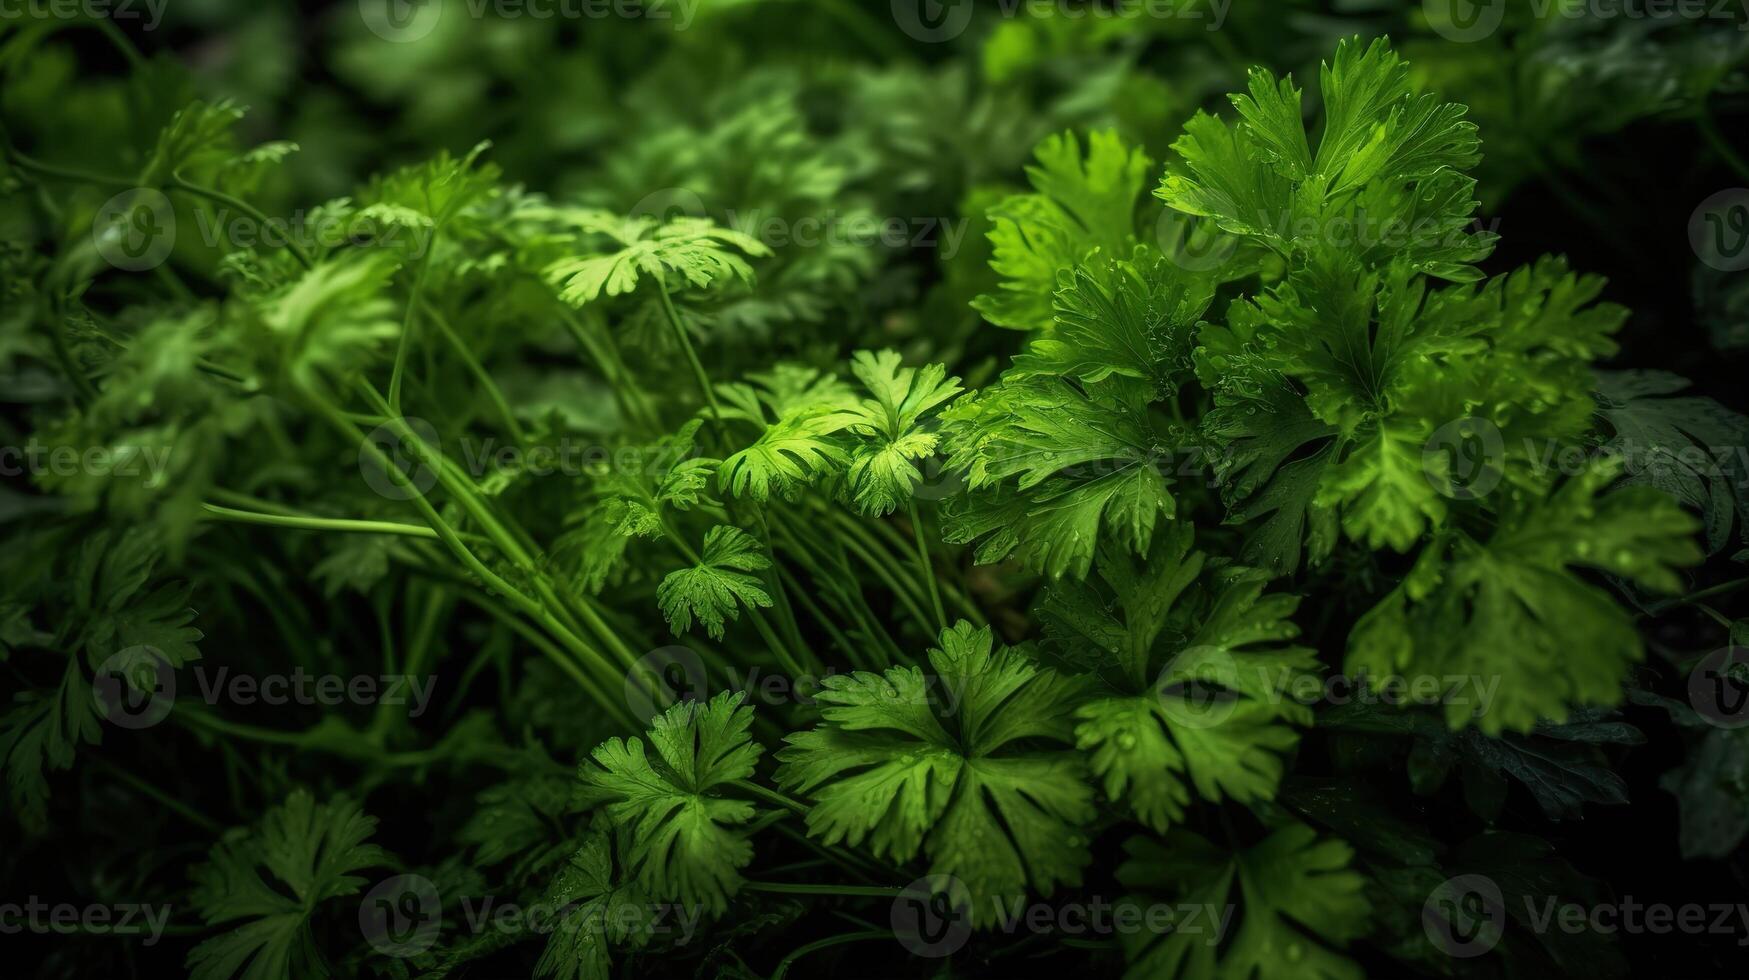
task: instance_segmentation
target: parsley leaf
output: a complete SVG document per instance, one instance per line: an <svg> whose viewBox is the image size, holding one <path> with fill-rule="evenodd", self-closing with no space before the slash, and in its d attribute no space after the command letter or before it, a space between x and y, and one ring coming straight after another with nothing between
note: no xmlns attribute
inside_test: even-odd
<svg viewBox="0 0 1749 980"><path fill-rule="evenodd" d="M994 650L991 631L961 622L943 632L929 655L932 675L912 666L826 677L818 696L823 722L813 730L791 734L780 754L779 783L816 799L807 819L810 833L828 843L869 844L876 854L904 861L925 849L933 873L957 876L971 891L973 922L987 923L999 915L1001 904L1034 890L1047 895L1058 884L1077 885L1088 858L1083 825L1093 817L1092 798L1077 757L1067 750L1028 746L1035 741L1066 743L1072 741L1073 712L1081 696L1081 683L1035 663L1021 650Z"/></svg>
<svg viewBox="0 0 1749 980"><path fill-rule="evenodd" d="M771 567L758 540L738 528L718 524L707 533L702 556L694 566L669 572L657 589L658 604L672 631L678 636L688 631L695 616L713 638L722 638L726 620L738 619L740 606L771 607L772 600L754 575L746 574Z"/></svg>
<svg viewBox="0 0 1749 980"><path fill-rule="evenodd" d="M390 863L387 853L367 841L376 829L376 821L343 796L321 805L302 789L289 796L283 804L268 811L257 829L236 835L214 847L207 862L193 869L195 904L207 925L237 923L231 931L203 941L189 953L188 965L195 980L284 980L331 975L315 942L309 922L319 906L330 899L356 894L367 880L353 872Z"/></svg>
<svg viewBox="0 0 1749 980"><path fill-rule="evenodd" d="M753 804L720 795L722 787L751 775L762 748L749 737L754 713L739 693L721 692L708 702L687 701L674 705L653 720L646 737L657 755L647 757L644 740L612 738L595 749L579 771L579 799L587 805L603 805L605 814L632 834L626 860L641 887L658 900L679 902L721 914L741 884L740 869L752 860L752 846L738 826L753 818Z"/></svg>

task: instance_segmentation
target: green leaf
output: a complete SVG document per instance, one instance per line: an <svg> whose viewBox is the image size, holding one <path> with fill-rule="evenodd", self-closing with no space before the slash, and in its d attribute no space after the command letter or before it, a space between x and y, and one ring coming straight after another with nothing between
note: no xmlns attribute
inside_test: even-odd
<svg viewBox="0 0 1749 980"><path fill-rule="evenodd" d="M329 396L372 361L374 354L399 335L401 327L397 304L386 292L395 267L394 256L381 251L360 254L355 252L317 264L289 286L257 301L258 316L275 353L277 369L295 389Z"/></svg>
<svg viewBox="0 0 1749 980"><path fill-rule="evenodd" d="M675 635L685 634L696 617L712 638L720 639L724 634L725 621L738 619L740 606L765 608L772 606L772 598L764 591L757 576L744 573L760 571L771 566L757 539L735 527L718 524L706 534L702 557L697 565L670 572L658 586L657 597L662 613Z"/></svg>
<svg viewBox="0 0 1749 980"><path fill-rule="evenodd" d="M1160 831L1183 819L1192 791L1212 803L1228 797L1250 805L1273 797L1282 775L1282 757L1298 743L1292 724L1310 724L1310 710L1290 697L1289 688L1319 666L1311 648L1276 645L1299 633L1291 620L1297 597L1263 594L1264 575L1244 570L1205 574L1205 554L1190 549L1193 536L1189 525L1177 524L1158 535L1146 556L1106 553L1098 566L1104 587L1067 582L1054 585L1038 609L1049 635L1065 656L1105 669L1111 686L1077 709L1076 739L1109 798L1126 802L1144 824ZM1121 621L1108 610L1122 609Z"/></svg>
<svg viewBox="0 0 1749 980"><path fill-rule="evenodd" d="M644 740L612 738L597 747L579 771L581 800L589 805L602 804L608 816L631 835L626 860L639 885L656 899L700 906L719 916L741 885L740 869L752 860L752 846L739 826L753 817L753 804L720 795L725 786L752 775L762 748L750 738L753 710L742 703L744 694L721 692L706 703L691 701L678 703L653 720L647 736L656 757L647 757Z"/></svg>
<svg viewBox="0 0 1749 980"><path fill-rule="evenodd" d="M637 883L623 879L623 866L616 869L615 855L623 856L624 847L617 845L627 834L597 830L591 831L559 871L545 898L550 908L560 910L534 972L536 977L552 977L556 980L608 980L612 975L611 947L618 946L643 947L652 937L653 908L649 895Z"/></svg>
<svg viewBox="0 0 1749 980"><path fill-rule="evenodd" d="M961 391L957 378L947 378L944 365L932 364L920 369L902 367L899 353L889 350L876 353L857 351L851 369L873 397L863 400L853 412L857 419L845 426L856 441L849 454L848 480L857 508L869 516L883 516L908 500L923 477L915 462L935 454L937 435L919 428L920 422Z"/></svg>
<svg viewBox="0 0 1749 980"><path fill-rule="evenodd" d="M1220 918L1221 926L1238 919L1236 935L1217 935L1206 913L1195 923L1202 928L1126 932L1122 937L1129 968L1125 977L1166 979L1211 977L1233 980L1356 980L1363 976L1360 966L1339 952L1345 945L1367 933L1370 915L1363 876L1348 867L1353 851L1339 840L1321 840L1304 824L1288 823L1254 846L1230 852L1196 834L1180 829L1162 841L1137 836L1126 842L1127 861L1117 870L1118 880L1133 891L1119 902L1145 913L1163 900L1215 912L1237 909L1237 914Z"/></svg>
<svg viewBox="0 0 1749 980"><path fill-rule="evenodd" d="M206 863L194 868L194 904L208 926L236 923L229 931L203 941L190 952L187 963L195 980L298 980L331 976L316 943L309 923L318 906L329 899L356 894L367 880L353 872L390 863L387 853L367 841L376 829L376 821L343 796L321 805L302 789L266 814L257 829L235 833L213 848Z"/></svg>
<svg viewBox="0 0 1749 980"><path fill-rule="evenodd" d="M1263 68L1250 72L1249 93L1231 97L1243 121L1232 125L1202 112L1190 120L1173 148L1182 164L1167 172L1155 194L1179 212L1213 219L1224 231L1247 238L1285 257L1315 256L1334 249L1355 253L1366 267L1399 260L1416 271L1461 282L1480 278L1473 264L1489 254L1495 235L1465 230L1476 207L1472 181L1461 174L1480 160L1476 127L1465 119L1466 107L1411 94L1407 67L1382 37L1363 47L1358 38L1339 43L1333 62L1320 66L1324 120L1315 155L1307 138L1300 93L1290 78L1279 79Z"/></svg>
<svg viewBox="0 0 1749 980"><path fill-rule="evenodd" d="M733 495L765 502L774 492L791 499L817 479L837 471L849 461L849 453L835 436L863 416L851 392L841 381L809 368L786 364L767 374L752 376L753 384L722 384L717 390L725 403L722 418L750 423L761 430L755 441L725 459L718 475L719 486Z"/></svg>
<svg viewBox="0 0 1749 980"><path fill-rule="evenodd" d="M1617 473L1614 466L1598 466L1565 482L1547 497L1510 508L1486 543L1459 535L1430 544L1407 579L1355 625L1349 640L1347 672L1435 679L1442 694L1454 685L1499 679L1493 701L1478 705L1467 697L1446 703L1447 722L1456 729L1473 723L1489 736L1508 730L1527 732L1541 720L1563 721L1571 706L1618 703L1627 666L1641 657L1641 643L1632 621L1607 592L1575 575L1577 567L1601 570L1660 592L1678 592L1681 581L1674 567L1696 563L1702 555L1692 539L1696 524L1670 497L1644 486L1598 495Z"/></svg>
<svg viewBox="0 0 1749 980"><path fill-rule="evenodd" d="M602 238L615 247L614 251L559 260L548 266L545 273L564 301L580 307L605 295L610 297L632 292L642 276L652 276L663 288L678 288L683 284L699 289L723 279L753 280L752 269L739 253L754 257L770 256L770 249L752 236L718 226L707 219L684 217L662 224L649 217L620 218L607 212L583 209L552 209L542 214L573 230L579 240Z"/></svg>
<svg viewBox="0 0 1749 980"><path fill-rule="evenodd" d="M1041 375L1071 377L1092 385L1116 374L1150 383L1158 394L1171 395L1187 376L1194 329L1213 298L1213 281L1185 273L1151 249L1138 248L1128 261L1089 261L1067 274L1055 297L1055 330L1030 342L1025 352L1015 358L1010 377Z"/></svg>
<svg viewBox="0 0 1749 980"><path fill-rule="evenodd" d="M1058 286L1058 275L1080 263L1096 248L1113 257L1129 256L1134 240L1136 203L1151 163L1141 150L1127 147L1114 132L1102 131L1091 134L1085 159L1073 132L1047 137L1036 150L1038 164L1026 169L1036 193L1010 197L990 210L993 267L1002 278L997 292L980 295L972 305L992 323L1017 330L1048 330L1053 320L1052 297Z"/></svg>
<svg viewBox="0 0 1749 980"><path fill-rule="evenodd" d="M877 854L903 862L926 850L932 873L955 876L969 888L972 921L981 925L999 919L1006 905L1031 890L1048 895L1057 884L1078 885L1088 857L1085 825L1094 815L1091 796L1075 753L1041 743L1072 741L1072 716L1081 695L1081 684L1038 665L1016 649L994 650L991 632L963 622L941 632L939 646L929 652L932 675L910 666L826 677L818 697L823 721L817 728L787 736L778 782L815 800L807 816L809 832L827 843L867 844Z"/></svg>
<svg viewBox="0 0 1749 980"><path fill-rule="evenodd" d="M1627 459L1626 483L1650 485L1666 492L1701 514L1710 553L1723 548L1741 514L1749 513L1749 460L1741 456L1749 442L1749 419L1704 396L1667 397L1690 386L1686 379L1661 371L1598 372L1599 413L1613 433L1602 449Z"/></svg>

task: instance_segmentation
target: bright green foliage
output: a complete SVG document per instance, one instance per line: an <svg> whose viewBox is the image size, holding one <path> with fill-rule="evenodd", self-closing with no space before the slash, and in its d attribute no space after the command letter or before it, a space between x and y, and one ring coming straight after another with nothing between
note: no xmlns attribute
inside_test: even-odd
<svg viewBox="0 0 1749 980"><path fill-rule="evenodd" d="M547 216L574 230L579 245L599 238L616 247L612 251L554 262L545 272L564 300L579 307L604 295L611 297L634 291L641 276L653 276L660 287L705 287L720 279L753 280L752 269L735 250L757 257L769 254L769 249L755 238L702 219L681 217L663 224L646 217L624 218L607 212L579 209L557 209Z"/></svg>
<svg viewBox="0 0 1749 980"><path fill-rule="evenodd" d="M740 606L769 607L773 600L760 586L758 578L746 573L759 571L771 566L757 540L738 528L718 524L705 537L702 557L695 565L668 573L658 589L657 598L664 616L676 635L686 633L695 617L714 638L722 638L726 620L738 619Z"/></svg>
<svg viewBox="0 0 1749 980"><path fill-rule="evenodd" d="M723 692L706 703L691 701L678 703L653 720L646 736L656 756L647 757L644 740L613 738L597 747L579 770L579 799L589 805L601 804L609 818L632 836L625 862L640 887L656 898L721 914L741 883L740 869L752 859L752 845L740 829L754 814L753 804L720 795L725 786L751 776L762 748L749 737L754 710L742 704L743 695ZM597 863L591 875L602 877Z"/></svg>
<svg viewBox="0 0 1749 980"><path fill-rule="evenodd" d="M1090 137L1085 159L1079 141L1071 132L1047 138L1036 150L1037 164L1026 169L1036 193L1009 197L992 210L993 267L1003 278L997 293L980 296L973 305L993 324L1023 330L1049 330L1053 319L1052 300L1060 270L1078 265L1096 248L1108 257L1128 255L1135 240L1136 203L1152 163L1142 151L1126 145L1114 132L1096 132Z"/></svg>
<svg viewBox="0 0 1749 980"><path fill-rule="evenodd" d="M1314 650L1276 645L1299 632L1289 618L1298 604L1296 596L1263 593L1266 576L1246 569L1205 572L1206 554L1190 550L1192 530L1185 524L1158 533L1151 551L1138 559L1122 553L1105 554L1098 569L1106 587L1066 582L1052 587L1039 611L1056 642L1079 659L1110 667L1107 689L1077 710L1076 739L1111 800L1126 800L1140 821L1158 831L1183 818L1193 784L1199 797L1215 802L1226 796L1250 805L1273 797L1282 774L1282 756L1299 741L1292 724L1310 724L1311 710L1291 698L1293 681L1317 668Z"/></svg>
<svg viewBox="0 0 1749 980"><path fill-rule="evenodd" d="M1359 966L1339 951L1368 930L1369 910L1364 876L1348 868L1353 851L1341 841L1321 839L1304 824L1288 823L1256 845L1236 851L1227 850L1194 833L1180 830L1160 841L1142 837L1131 838L1126 848L1130 859L1118 870L1118 879L1133 892L1122 901L1145 908L1154 902L1171 901L1175 908L1195 907L1202 915L1163 935L1148 932L1128 933L1123 938L1132 978L1221 978L1225 980L1346 980L1363 976ZM1231 911L1242 908L1235 934L1220 932L1232 925Z"/></svg>
<svg viewBox="0 0 1749 980"><path fill-rule="evenodd" d="M752 383L737 383L721 387L721 396L726 405L721 417L759 427L760 434L751 444L726 458L719 474L719 485L730 494L763 502L774 492L792 498L821 476L845 464L848 453L832 437L857 419L855 400L846 384L836 377L789 364L750 379Z"/></svg>
<svg viewBox="0 0 1749 980"><path fill-rule="evenodd" d="M1052 331L1032 341L999 383L970 395L948 411L950 464L965 474L972 495L950 508L949 541L978 543L977 560L990 563L1013 555L1049 577L1085 577L1102 538L1119 539L1133 552L1145 551L1158 523L1179 513L1172 486L1180 458L1193 458L1201 439L1187 426L1163 420L1153 406L1173 399L1191 376L1189 356L1195 327L1213 297L1213 281L1168 262L1153 247L1126 243L1059 268ZM1122 147L1101 139L1104 154L1117 154Z"/></svg>
<svg viewBox="0 0 1749 980"><path fill-rule="evenodd" d="M1213 219L1224 231L1252 239L1285 258L1321 251L1332 241L1347 241L1365 268L1398 257L1417 272L1468 281L1481 277L1469 264L1487 255L1493 236L1464 231L1475 208L1472 180L1462 174L1479 159L1475 126L1464 120L1464 107L1411 92L1407 67L1383 38L1363 47L1357 40L1344 42L1319 75L1326 114L1315 154L1310 148L1302 115L1301 93L1290 78L1278 79L1264 68L1251 70L1248 95L1230 96L1243 121L1236 125L1199 112L1174 147L1186 169L1170 171L1155 193L1176 211Z"/></svg>
<svg viewBox="0 0 1749 980"><path fill-rule="evenodd" d="M311 934L310 919L322 902L358 893L367 880L354 872L390 863L387 853L369 841L377 823L344 796L320 805L305 791L297 791L265 815L258 829L237 835L214 847L208 862L193 869L195 904L207 925L227 925L230 930L200 943L189 956L188 965L195 980L289 980L332 975Z"/></svg>
<svg viewBox="0 0 1749 980"><path fill-rule="evenodd" d="M1381 676L1400 674L1440 678L1442 692L1475 679L1500 678L1493 704L1453 698L1444 708L1453 728L1473 723L1487 733L1529 729L1541 719L1564 720L1570 705L1615 703L1628 668L1641 654L1631 617L1603 589L1572 574L1575 568L1598 569L1664 593L1678 591L1681 582L1673 567L1698 561L1701 553L1691 538L1697 523L1671 498L1646 486L1600 495L1617 470L1603 465L1565 482L1543 500L1523 501L1504 510L1499 527L1483 541L1455 531L1438 537L1421 555L1413 572L1358 624L1351 635L1347 670Z"/></svg>
<svg viewBox="0 0 1749 980"><path fill-rule="evenodd" d="M642 947L651 938L651 907L649 894L635 882L621 879L625 864L614 859L623 856L623 833L591 831L555 875L545 901L560 911L534 974L559 980L605 980L613 975L610 951L613 946Z"/></svg>
<svg viewBox="0 0 1749 980"><path fill-rule="evenodd" d="M877 353L859 351L854 357L851 370L871 394L854 409L857 419L846 428L858 440L852 452L847 476L857 506L863 513L878 517L889 513L910 497L922 477L915 462L934 455L938 438L918 425L934 410L961 391L957 378L947 378L944 366L935 363L920 369L902 367L899 353L890 350Z"/></svg>
<svg viewBox="0 0 1749 980"><path fill-rule="evenodd" d="M333 64L256 60L256 13L201 13L238 31L192 76L167 56L82 80L84 52L129 36L0 23L0 364L12 444L107 451L112 464L31 465L30 486L0 493L0 655L8 680L0 759L20 847L12 877L62 881L82 903L154 898L198 912L156 946L66 943L49 965L123 976L185 962L199 980L322 976L765 977L914 972L894 887L927 873L976 928L936 972L977 977L1052 970L1257 980L1463 973L1613 978L1600 936L1514 935L1473 964L1438 951L1422 911L1438 882L1485 866L1511 899L1587 899L1521 829L1642 796L1614 766L1660 709L1683 731L1719 733L1682 689L1701 643L1748 637L1727 547L1744 512L1744 418L1660 370L1597 371L1618 354L1704 362L1687 341L1645 335L1681 323L1687 296L1659 295L1639 241L1611 267L1612 228L1643 226L1611 179L1640 160L1578 139L1659 115L1659 136L1695 129L1693 176L1740 169L1729 90L1749 51L1608 24L1509 19L1468 64L1443 43L1412 68L1386 40L1329 43L1333 31L1452 28L1420 5L1338 4L1324 14L1236 4L1218 33L1184 18L1075 17L1035 5L930 46L849 4L704 4L689 32L632 22L579 32L508 18L445 16L419 44L390 44L375 16L337 18ZM1728 855L1745 835L1741 741L1707 737L1677 775L1686 854ZM429 713L388 703L233 705L218 671L235 678L339 673L438 680ZM363 870L392 866L438 884L445 917L393 958L354 926ZM159 268L105 262L126 226L93 230L95 214L124 187L164 192L180 229ZM1014 913L1102 905L1120 884L1142 927L1070 940ZM112 693L138 701L201 657L222 661L151 730L115 731ZM1515 244L1573 248L1508 270L1493 259L1495 203L1509 230L1555 215ZM1730 336L1733 273L1696 274L1696 321ZM384 483L364 440L410 432L408 480ZM1686 582L1698 526L1718 558ZM1643 320L1604 300L1609 267ZM407 867L370 842L376 822L382 816ZM496 919L509 904L553 913L550 923ZM1218 90L1258 60L1224 113ZM187 887L181 857L209 851Z"/></svg>
<svg viewBox="0 0 1749 980"><path fill-rule="evenodd" d="M578 581L590 592L600 592L610 575L623 565L628 543L634 538L663 537L676 517L711 501L708 487L720 461L699 454L696 446L701 420L693 420L672 434L645 445L621 448L595 475L589 501L567 518L570 526L557 544L561 553L575 561Z"/></svg>
<svg viewBox="0 0 1749 980"><path fill-rule="evenodd" d="M389 253L377 253L368 260L329 261L315 267L287 287L259 300L262 328L288 383L298 390L328 391L336 388L399 334L401 326L395 315L395 306L384 290L395 267Z"/></svg>
<svg viewBox="0 0 1749 980"><path fill-rule="evenodd" d="M807 817L810 833L828 843L866 844L877 854L904 861L925 850L933 873L957 876L970 891L972 921L992 923L1007 905L1030 890L1048 895L1057 884L1077 885L1088 858L1083 826L1093 815L1091 792L1075 754L1048 745L1073 741L1073 713L1083 694L1079 682L1039 665L1019 649L995 649L991 632L963 622L941 632L939 645L928 653L932 674L911 666L827 677L818 696L823 724L787 737L778 782L815 799Z"/></svg>

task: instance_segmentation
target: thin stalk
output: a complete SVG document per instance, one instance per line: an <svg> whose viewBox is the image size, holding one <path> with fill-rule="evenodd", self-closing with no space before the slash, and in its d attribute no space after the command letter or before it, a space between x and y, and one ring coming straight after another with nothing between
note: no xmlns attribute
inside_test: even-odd
<svg viewBox="0 0 1749 980"><path fill-rule="evenodd" d="M197 196L239 211L257 223L258 227L265 228L271 223L267 215L241 199L216 189L193 183L184 178L178 173L172 172L167 187ZM313 268L312 259L292 237L287 235L284 246L306 270Z"/></svg>
<svg viewBox="0 0 1749 980"><path fill-rule="evenodd" d="M904 894L904 890L897 887L875 886L846 886L842 885L771 882L748 880L741 886L750 891L785 894L820 895L837 896L891 898Z"/></svg>
<svg viewBox="0 0 1749 980"><path fill-rule="evenodd" d="M60 181L126 189L136 188L137 184L134 180L116 177L48 164L30 157L7 142L4 151L6 157L13 165L34 175Z"/></svg>
<svg viewBox="0 0 1749 980"><path fill-rule="evenodd" d="M828 568L824 568L809 560L810 552L801 537L785 529L784 536L788 542L787 549L812 567L815 579L828 584L838 595L844 607L857 622L864 635L874 642L887 666L904 660L902 652L863 598L860 588L844 589L829 584L855 579L848 565L841 557Z"/></svg>
<svg viewBox="0 0 1749 980"><path fill-rule="evenodd" d="M879 573L895 593L905 599L909 607L917 609L928 633L926 618L921 615L922 603L926 601L926 589L913 580L910 562L900 558L914 547L885 522L872 522L891 534L894 546L890 553L865 523L846 510L835 506L828 505L820 509L832 521L855 548L855 553Z"/></svg>
<svg viewBox="0 0 1749 980"><path fill-rule="evenodd" d="M1655 615L1670 609L1693 603L1737 590L1749 584L1749 578L1740 578L1714 585L1687 595L1666 600L1651 605L1648 610Z"/></svg>
<svg viewBox="0 0 1749 980"><path fill-rule="evenodd" d="M721 426L720 410L708 376L692 344L687 331L681 320L664 283L658 282L657 289L666 318L693 371L697 383L714 421Z"/></svg>
<svg viewBox="0 0 1749 980"><path fill-rule="evenodd" d="M864 543L851 536L840 539L847 550L856 554L870 570L879 577L899 602L915 620L925 635L933 635L939 631L930 629L929 617L910 592L901 586L897 575L891 568L889 562L883 562L876 554L865 547Z"/></svg>
<svg viewBox="0 0 1749 980"><path fill-rule="evenodd" d="M242 523L323 531L392 534L431 539L440 539L439 533L430 527L399 522L321 518L252 512L203 502L202 511L215 518Z"/></svg>
<svg viewBox="0 0 1749 980"><path fill-rule="evenodd" d="M809 812L809 807L781 793L769 789L749 780L739 779L730 783L735 787L785 808L796 814L804 816Z"/></svg>
<svg viewBox="0 0 1749 980"><path fill-rule="evenodd" d="M939 629L946 629L949 625L942 601L918 508L914 498L908 502L910 519L913 526L918 556L918 561L924 575L933 609Z"/></svg>
<svg viewBox="0 0 1749 980"><path fill-rule="evenodd" d="M401 395L407 359L413 344L414 327L417 321L416 314L421 306L421 297L430 266L429 244L427 250L420 259L420 263L404 313L402 328L398 339L388 387L387 398L392 410L389 414L400 415Z"/></svg>
<svg viewBox="0 0 1749 980"><path fill-rule="evenodd" d="M468 346L460 338L442 315L428 302L423 304L427 316L443 338L451 345L457 355L482 387L505 425L513 440L519 445L526 444L526 438L503 393Z"/></svg>
<svg viewBox="0 0 1749 980"><path fill-rule="evenodd" d="M778 567L779 574L816 622L825 629L852 665L858 669L868 669L861 654L836 625L807 593L801 584L787 568Z"/></svg>
<svg viewBox="0 0 1749 980"><path fill-rule="evenodd" d="M71 349L66 338L64 326L58 311L51 308L46 319L50 340L55 356L63 371L74 386L76 397L82 409L89 406L99 396L96 388L77 365L72 356Z"/></svg>
<svg viewBox="0 0 1749 980"><path fill-rule="evenodd" d="M806 641L802 638L794 611L782 579L778 572L781 566L774 547L771 531L763 505L754 504L754 513L761 536L761 540L771 565L764 576L776 599L776 607L786 639L816 675L822 666Z"/></svg>
<svg viewBox="0 0 1749 980"><path fill-rule="evenodd" d="M637 384L610 337L599 337L571 310L560 307L559 317L576 344L591 358L612 387L627 413L648 431L653 432L660 428L659 420L642 387Z"/></svg>
<svg viewBox="0 0 1749 980"><path fill-rule="evenodd" d="M783 959L769 980L783 980L791 966L797 961L810 953L823 949L859 941L890 940L892 935L890 931L877 929L842 934L817 940L798 948Z"/></svg>
<svg viewBox="0 0 1749 980"><path fill-rule="evenodd" d="M92 756L93 761L122 782L149 797L167 809L179 815L214 835L220 834L226 829L223 825L203 814L132 772L100 756Z"/></svg>

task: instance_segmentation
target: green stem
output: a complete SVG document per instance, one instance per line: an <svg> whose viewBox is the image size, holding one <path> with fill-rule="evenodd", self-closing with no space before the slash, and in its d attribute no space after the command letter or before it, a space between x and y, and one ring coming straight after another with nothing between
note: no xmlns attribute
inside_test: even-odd
<svg viewBox="0 0 1749 980"><path fill-rule="evenodd" d="M930 629L928 616L911 592L900 584L900 575L893 569L898 563L882 560L887 557L871 550L855 536L846 536L840 540L846 549L859 557L865 566L875 573L912 617L926 636L934 635L939 631Z"/></svg>
<svg viewBox="0 0 1749 980"><path fill-rule="evenodd" d="M420 261L419 269L414 281L404 314L402 328L398 338L388 388L387 399L392 415L401 415L401 395L406 365L413 343L414 327L417 322L416 314L420 307L424 285L430 266L430 251L429 246Z"/></svg>
<svg viewBox="0 0 1749 980"><path fill-rule="evenodd" d="M838 627L813 600L792 573L786 568L779 566L778 572L792 592L817 623L827 632L849 662L858 669L867 669L867 665L859 652Z"/></svg>
<svg viewBox="0 0 1749 980"><path fill-rule="evenodd" d="M721 425L720 410L707 374L692 344L688 333L680 318L664 283L658 282L657 287L663 310L676 338L692 369L697 383L714 421Z"/></svg>
<svg viewBox="0 0 1749 980"><path fill-rule="evenodd" d="M942 601L928 547L923 526L915 499L908 501L910 519L912 523L917 547L919 564L923 571L933 609L939 629L946 629L949 625Z"/></svg>
<svg viewBox="0 0 1749 980"><path fill-rule="evenodd" d="M216 189L192 183L173 171L170 176L169 188L182 191L239 211L257 223L260 228L267 228L271 221L264 213L238 198ZM312 260L292 236L288 235L284 246L306 270L313 268Z"/></svg>
<svg viewBox="0 0 1749 980"><path fill-rule="evenodd" d="M64 325L58 310L51 308L46 319L52 347L57 360L73 385L81 408L87 407L98 398L98 391L76 364L65 335Z"/></svg>
<svg viewBox="0 0 1749 980"><path fill-rule="evenodd" d="M874 886L847 886L843 885L772 882L750 880L744 882L742 887L750 891L785 894L822 895L836 896L891 898L904 894L904 889L896 887Z"/></svg>
<svg viewBox="0 0 1749 980"><path fill-rule="evenodd" d="M525 436L512 411L502 391L470 349L455 332L448 322L430 303L423 304L427 316L480 384L493 404L514 441L519 445L526 444Z"/></svg>
<svg viewBox="0 0 1749 980"><path fill-rule="evenodd" d="M1740 178L1749 180L1749 165L1721 135L1703 96L1699 103L1697 114L1698 128L1708 143Z"/></svg>
<svg viewBox="0 0 1749 980"><path fill-rule="evenodd" d="M154 800L167 809L181 816L213 835L221 834L225 829L223 825L196 810L123 767L110 762L101 756L93 756L93 761L115 778Z"/></svg>
<svg viewBox="0 0 1749 980"><path fill-rule="evenodd" d="M137 186L136 181L48 164L28 156L14 147L8 139L3 152L11 164L34 175L55 180L126 189L132 189ZM4 137L4 130L0 130L0 137Z"/></svg>
<svg viewBox="0 0 1749 980"><path fill-rule="evenodd" d="M742 790L783 807L799 815L805 816L810 810L807 806L781 793L769 789L749 780L741 779L732 781L731 785Z"/></svg>
<svg viewBox="0 0 1749 980"><path fill-rule="evenodd" d="M892 932L885 930L869 930L842 934L817 940L800 947L783 959L769 980L783 980L789 969L796 961L810 953L829 947L861 941L882 940L891 940Z"/></svg>
<svg viewBox="0 0 1749 980"><path fill-rule="evenodd" d="M1662 601L1649 607L1649 611L1655 615L1670 609L1697 602L1734 591L1749 585L1749 578L1740 578L1714 585L1687 595Z"/></svg>
<svg viewBox="0 0 1749 980"><path fill-rule="evenodd" d="M576 344L591 358L612 387L627 415L649 432L656 432L660 427L658 416L642 386L637 384L610 337L603 330L601 337L574 312L567 307L559 306L559 317Z"/></svg>
<svg viewBox="0 0 1749 980"><path fill-rule="evenodd" d="M203 502L202 509L206 514L219 519L243 523L324 531L394 534L431 539L440 539L439 533L430 527L396 522L323 518L252 512Z"/></svg>

